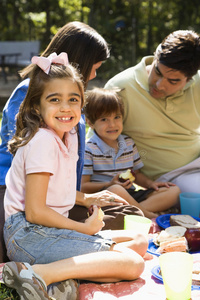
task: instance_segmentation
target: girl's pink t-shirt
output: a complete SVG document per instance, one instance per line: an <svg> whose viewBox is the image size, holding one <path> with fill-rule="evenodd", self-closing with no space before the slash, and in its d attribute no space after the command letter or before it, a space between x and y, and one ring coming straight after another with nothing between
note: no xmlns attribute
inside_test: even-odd
<svg viewBox="0 0 200 300"><path fill-rule="evenodd" d="M30 140L28 144L18 149L16 154L13 159L11 167L8 172L6 178L6 187L7 187L4 199L5 215L6 220L11 215L21 211L25 211L25 185L26 175L33 173L46 172L51 174L49 182L46 200L46 205L68 218L68 211L74 206L76 198L76 166L78 158L78 142L76 133L66 133L65 145L59 137L53 130L46 128L40 128L33 138Z"/></svg>

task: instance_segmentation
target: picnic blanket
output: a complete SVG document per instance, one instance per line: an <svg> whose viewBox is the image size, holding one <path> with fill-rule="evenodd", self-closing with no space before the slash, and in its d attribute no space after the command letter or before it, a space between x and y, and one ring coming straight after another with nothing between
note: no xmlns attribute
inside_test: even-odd
<svg viewBox="0 0 200 300"><path fill-rule="evenodd" d="M124 281L116 283L95 283L91 282L85 283L80 284L79 289L79 300L112 300L116 299L125 300L141 300L145 299L152 300L166 300L164 285L157 279L152 275L151 271L154 266L159 265L158 257L154 255L149 254L146 258L145 263L145 268L143 272L140 277L136 280L132 281ZM149 236L151 238L156 232L160 230L158 226L155 221L153 221L151 229ZM196 290L192 290L192 300L200 299L200 289ZM195 253L197 254L193 254L194 261L200 261L200 253ZM0 264L0 281L3 282L2 277L2 271L4 263Z"/></svg>
<svg viewBox="0 0 200 300"><path fill-rule="evenodd" d="M151 270L154 266L159 265L157 256L153 256L153 259L149 260L145 262L145 269L141 276L137 280L128 282L122 282L106 284L97 284L93 283L81 284L79 288L80 296L80 300L102 300L100 299L111 300L117 299L124 300L141 300L145 299L152 300L166 300L166 296L165 292L164 285L152 275ZM192 290L192 300L200 299L200 289L198 290ZM194 254L194 261L196 260L200 261L200 254Z"/></svg>
<svg viewBox="0 0 200 300"><path fill-rule="evenodd" d="M166 296L164 286L161 281L160 281L153 276L151 272L152 268L159 265L159 260L158 256L150 255L148 260L145 260L145 268L141 276L137 280L133 281L124 281L116 283L106 283L102 284L92 283L87 283L81 284L79 288L80 298L79 300L102 300L100 299L109 300L119 299L122 300L141 300L145 299L152 300L166 300ZM152 225L150 231L149 238L151 239L156 232L160 231L160 228L153 219ZM198 290L192 290L191 297L192 295L192 300L200 300L200 289ZM200 261L200 253L193 255L194 262L196 261Z"/></svg>
<svg viewBox="0 0 200 300"><path fill-rule="evenodd" d="M125 300L141 300L145 299L152 300L166 300L164 285L160 281L153 277L151 273L151 269L156 265L158 265L158 257L154 256L151 260L147 260L145 263L145 269L141 276L137 280L133 281L126 281L115 283L95 284L97 283L84 283L79 286L79 300L112 300L116 299ZM200 290L192 290L192 300L200 299ZM2 270L4 264L0 264L0 280L2 283ZM197 259L200 261L200 254L194 254L194 260Z"/></svg>

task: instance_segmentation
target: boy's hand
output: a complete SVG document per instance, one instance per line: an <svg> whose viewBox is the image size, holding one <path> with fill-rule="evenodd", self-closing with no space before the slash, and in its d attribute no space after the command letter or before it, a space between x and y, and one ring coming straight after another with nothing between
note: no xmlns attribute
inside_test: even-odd
<svg viewBox="0 0 200 300"><path fill-rule="evenodd" d="M103 221L103 217L104 215L102 210L95 205L93 207L93 212L91 216L87 219L86 219L84 224L85 224L86 228L85 226L86 231L85 233L89 235L93 235L101 230L102 228L105 224Z"/></svg>
<svg viewBox="0 0 200 300"><path fill-rule="evenodd" d="M111 185L117 184L120 185L126 189L127 189L131 188L132 184L132 183L129 179L124 182L121 182L119 179L119 174L118 174L114 176L110 182L110 186Z"/></svg>

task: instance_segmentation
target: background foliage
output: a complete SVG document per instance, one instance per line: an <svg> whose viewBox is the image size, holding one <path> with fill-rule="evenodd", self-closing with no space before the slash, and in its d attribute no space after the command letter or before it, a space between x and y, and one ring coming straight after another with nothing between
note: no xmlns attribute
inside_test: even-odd
<svg viewBox="0 0 200 300"><path fill-rule="evenodd" d="M153 53L156 47L166 35L175 30L180 29L192 29L200 33L200 0L166 0L168 1L159 0L77 0L0 0L0 30L1 40L25 40L40 39L43 50L59 27L70 21L77 20L87 23L96 29L99 33L103 35L107 41L111 46L111 57L103 66L98 73L100 77L107 79L122 70L138 62L141 57Z"/></svg>
<svg viewBox="0 0 200 300"><path fill-rule="evenodd" d="M0 0L0 40L30 40L39 39L41 42L41 51L45 48L56 31L67 22L76 20L85 22L95 28L107 41L111 46L111 58L102 66L98 72L98 77L106 80L124 69L136 64L144 55L152 54L157 46L166 35L175 30L182 29L192 29L200 33L200 0L88 0ZM4 287L4 285L0 285L0 299L19 299L16 292Z"/></svg>

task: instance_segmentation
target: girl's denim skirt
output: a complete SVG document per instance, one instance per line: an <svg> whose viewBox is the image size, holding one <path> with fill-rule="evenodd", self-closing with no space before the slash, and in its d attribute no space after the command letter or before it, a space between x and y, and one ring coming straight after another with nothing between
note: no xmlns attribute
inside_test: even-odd
<svg viewBox="0 0 200 300"><path fill-rule="evenodd" d="M44 264L84 254L97 252L100 251L109 251L111 245L115 243L109 236L110 230L106 231L106 230L92 236L80 233L73 230L52 228L42 226L30 223L26 220L24 212L18 212L7 219L4 226L4 237L7 250L7 254L10 260L25 262L32 264L40 263Z"/></svg>

